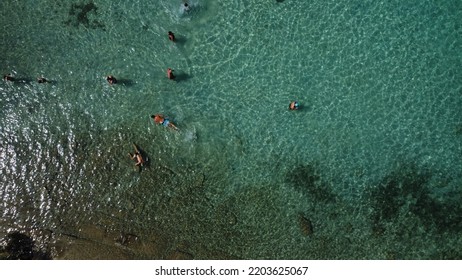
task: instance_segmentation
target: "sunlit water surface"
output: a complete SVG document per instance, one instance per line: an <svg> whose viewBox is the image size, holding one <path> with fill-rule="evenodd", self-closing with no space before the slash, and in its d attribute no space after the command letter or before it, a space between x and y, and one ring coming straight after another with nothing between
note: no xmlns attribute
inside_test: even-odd
<svg viewBox="0 0 462 280"><path fill-rule="evenodd" d="M458 1L269 1L245 0L223 1L191 1L191 10L185 13L179 1L38 1L1 1L0 66L3 74L11 73L17 81L0 83L0 153L1 237L19 231L34 239L36 251L48 252L52 258L193 258L310 259L461 258L461 249L462 83L462 2ZM127 154L133 151L132 143L136 143L149 159L149 164L139 172ZM180 128L179 133L152 123L151 114L164 113ZM167 80L165 72L168 67L174 69L178 81ZM300 111L287 110L291 100L300 101ZM111 86L104 80L111 73L120 83ZM177 43L170 42L166 34L171 30L176 34ZM39 85L35 79L43 75L51 82Z"/></svg>

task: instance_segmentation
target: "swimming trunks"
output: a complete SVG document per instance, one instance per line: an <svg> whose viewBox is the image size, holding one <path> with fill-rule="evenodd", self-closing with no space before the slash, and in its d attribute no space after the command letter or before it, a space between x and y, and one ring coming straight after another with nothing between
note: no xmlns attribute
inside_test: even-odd
<svg viewBox="0 0 462 280"><path fill-rule="evenodd" d="M164 119L164 121L162 123L163 126L166 127L168 126L170 121L168 119Z"/></svg>

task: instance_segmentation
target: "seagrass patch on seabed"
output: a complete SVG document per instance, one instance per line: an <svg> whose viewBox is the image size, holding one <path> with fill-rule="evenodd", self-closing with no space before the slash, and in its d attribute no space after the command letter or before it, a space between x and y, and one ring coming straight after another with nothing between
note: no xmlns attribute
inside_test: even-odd
<svg viewBox="0 0 462 280"><path fill-rule="evenodd" d="M72 4L69 11L69 19L64 22L66 25L78 28L82 25L87 28L96 29L105 29L105 25L98 20L97 21L98 11L97 13L98 8L93 2L89 2L85 4L84 3L78 4Z"/></svg>

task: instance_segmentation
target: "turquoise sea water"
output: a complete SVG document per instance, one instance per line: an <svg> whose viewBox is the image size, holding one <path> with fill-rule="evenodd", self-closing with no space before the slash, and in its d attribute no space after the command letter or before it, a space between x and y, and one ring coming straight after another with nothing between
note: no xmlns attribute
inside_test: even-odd
<svg viewBox="0 0 462 280"><path fill-rule="evenodd" d="M1 1L0 66L2 74L12 73L16 82L0 82L0 183L1 207L0 234L6 259L12 232L22 233L34 240L34 252L47 252L51 258L119 258L148 259L181 258L212 259L461 259L462 235L462 2L457 0L425 1L270 1L244 0L222 1L192 0L190 12L181 11L181 0L131 1L11 1ZM138 172L127 155L135 142L149 157L149 166ZM168 115L181 131L177 132L155 125L149 116L156 113ZM298 100L303 107L297 112L287 109L291 100ZM167 80L165 72L168 67L174 69L178 81ZM111 86L104 80L111 73L120 83ZM170 30L176 34L177 43L170 42L166 33ZM39 84L34 80L43 74L51 83Z"/></svg>

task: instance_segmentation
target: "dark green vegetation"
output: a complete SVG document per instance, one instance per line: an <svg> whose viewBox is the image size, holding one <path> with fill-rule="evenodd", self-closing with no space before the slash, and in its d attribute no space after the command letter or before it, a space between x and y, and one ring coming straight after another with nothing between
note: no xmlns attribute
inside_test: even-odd
<svg viewBox="0 0 462 280"><path fill-rule="evenodd" d="M286 174L286 182L296 190L308 198L306 205L299 219L301 231L308 238L305 245L310 252L311 258L366 258L389 259L462 259L462 254L456 249L461 244L462 220L461 192L450 188L453 178L438 172L423 169L411 164L401 164L377 183L364 190L366 194L359 200L353 201L334 192L335 187L323 176L323 172L316 163L298 164ZM361 244L356 247L351 244Z"/></svg>
<svg viewBox="0 0 462 280"><path fill-rule="evenodd" d="M423 226L426 231L440 233L456 233L462 230L462 205L457 198L462 197L460 193L445 194L444 199L435 199L430 188L430 184L432 177L431 173L427 171L421 171L416 168L411 166L398 169L387 176L372 190L370 198L373 202L372 226L373 230L376 234L383 234L386 230L386 223L392 223L398 219L400 214L403 215L409 214L419 221L417 225Z"/></svg>
<svg viewBox="0 0 462 280"><path fill-rule="evenodd" d="M287 173L286 178L289 183L298 191L302 192L307 192L314 200L324 202L331 202L335 200L335 196L330 187L329 184L322 179L319 171L314 163L310 163L305 165L300 165L296 167L292 170Z"/></svg>
<svg viewBox="0 0 462 280"><path fill-rule="evenodd" d="M96 29L104 29L105 25L96 19L98 14L97 12L98 8L93 2L89 2L85 4L72 4L69 13L69 19L64 24L75 27L82 25L87 28Z"/></svg>

